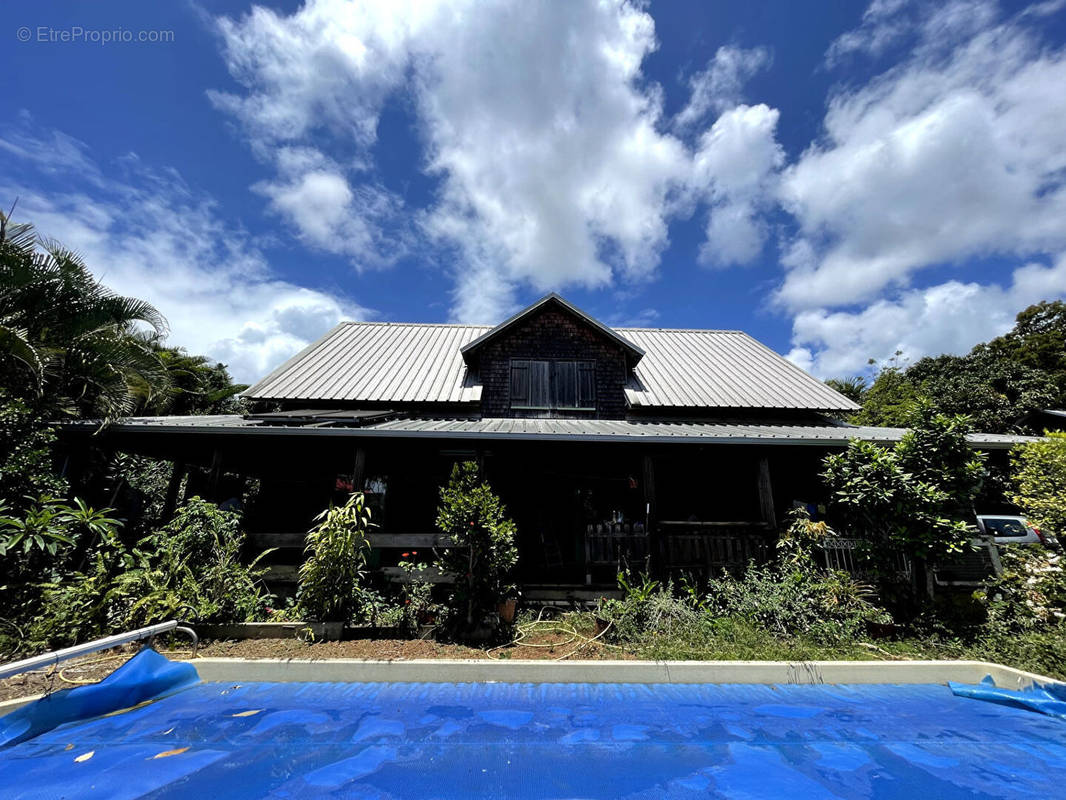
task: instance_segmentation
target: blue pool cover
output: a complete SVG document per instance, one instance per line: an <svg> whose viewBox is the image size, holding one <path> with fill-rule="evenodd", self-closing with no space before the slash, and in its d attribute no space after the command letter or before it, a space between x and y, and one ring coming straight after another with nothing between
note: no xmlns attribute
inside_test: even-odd
<svg viewBox="0 0 1066 800"><path fill-rule="evenodd" d="M908 800L1066 797L1066 720L1001 702L980 702L938 685L810 686L579 684L279 683L188 683L186 673L160 683L156 700L119 713L58 723L56 703L74 702L79 715L85 711L78 689L53 702L51 718L35 722L34 705L0 719L0 739L14 742L0 748L0 798L320 798L904 798ZM152 682L169 669L159 655L146 650L124 674L142 668ZM36 734L23 740L28 720Z"/></svg>

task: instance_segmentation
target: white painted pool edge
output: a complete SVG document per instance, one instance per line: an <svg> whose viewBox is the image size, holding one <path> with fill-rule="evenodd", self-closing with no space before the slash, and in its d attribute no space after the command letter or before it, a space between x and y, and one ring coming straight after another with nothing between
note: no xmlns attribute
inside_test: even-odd
<svg viewBox="0 0 1066 800"><path fill-rule="evenodd" d="M998 686L1011 689L1026 688L1034 683L1047 684L1058 683L1052 679L994 663L979 661L822 661L800 662L736 661L583 661L549 662L538 660L448 660L438 659L394 661L343 659L316 660L203 658L193 661L203 681L354 682L449 682L614 683L881 684L976 683L990 675Z"/></svg>
<svg viewBox="0 0 1066 800"><path fill-rule="evenodd" d="M278 659L199 658L192 661L203 681L234 683L263 682L446 682L597 683L845 684L945 684L950 681L973 684L990 675L997 686L1009 689L1023 689L1033 685L1061 683L1053 679L991 662L977 661L812 661L808 662L730 661L583 661L549 662L538 660L450 660L436 659L395 661L347 659L302 660ZM42 694L0 702L0 717L40 698Z"/></svg>

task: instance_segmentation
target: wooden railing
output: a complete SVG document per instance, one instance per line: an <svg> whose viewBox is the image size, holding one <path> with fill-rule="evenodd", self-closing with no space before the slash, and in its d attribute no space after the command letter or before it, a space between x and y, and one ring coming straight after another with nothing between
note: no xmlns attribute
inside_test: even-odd
<svg viewBox="0 0 1066 800"><path fill-rule="evenodd" d="M691 572L712 575L726 570L738 574L752 561L759 563L766 561L772 553L773 541L771 526L764 522L734 521L663 521L658 523L661 529L662 559L663 568L668 573Z"/></svg>

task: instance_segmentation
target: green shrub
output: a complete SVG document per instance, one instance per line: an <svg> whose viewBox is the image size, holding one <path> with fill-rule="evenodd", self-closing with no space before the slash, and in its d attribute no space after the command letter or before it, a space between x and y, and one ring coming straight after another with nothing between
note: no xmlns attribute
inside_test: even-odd
<svg viewBox="0 0 1066 800"><path fill-rule="evenodd" d="M313 621L339 621L350 623L362 620L373 606L363 585L366 563L370 548L366 533L371 525L370 510L365 504L363 493L353 493L343 506L332 506L316 517L317 526L308 533L306 551L308 557L300 568L297 604L305 619Z"/></svg>
<svg viewBox="0 0 1066 800"><path fill-rule="evenodd" d="M194 496L164 528L138 541L132 548L122 545L116 526L102 532L87 553L86 565L40 585L42 608L30 631L34 646L60 646L113 632L176 618L210 623L244 621L263 618L270 599L261 582L263 570L240 560L244 539L237 514L220 510L214 505Z"/></svg>
<svg viewBox="0 0 1066 800"><path fill-rule="evenodd" d="M510 577L518 559L515 524L506 517L506 510L487 482L482 479L475 462L465 462L454 467L448 484L441 489L436 526L448 539L448 546L439 557L438 568L456 576L448 604L453 629L462 635L468 635L485 626L499 606L515 589Z"/></svg>
<svg viewBox="0 0 1066 800"><path fill-rule="evenodd" d="M966 437L970 427L966 418L930 413L928 407L920 404L909 420L913 426L894 449L853 439L846 451L825 457L822 477L831 494L829 512L835 526L846 535L868 540L875 556L889 572L899 550L917 558L930 559L962 552L976 531L973 519L973 501L980 489L985 473L983 454L971 452Z"/></svg>
<svg viewBox="0 0 1066 800"><path fill-rule="evenodd" d="M1061 630L1066 622L1066 574L1063 556L1039 546L1011 546L999 548L1003 570L1000 576L988 582L978 596L986 604L988 611L987 631L992 635L1008 636L1035 630Z"/></svg>
<svg viewBox="0 0 1066 800"><path fill-rule="evenodd" d="M888 622L888 614L872 602L876 598L872 588L859 583L844 573L824 570L815 563L813 552L824 537L833 533L824 523L812 523L804 512L797 512L778 544L777 557L767 565L749 564L742 578L725 573L709 580L702 592L686 579L682 581L676 594L672 584L661 586L646 576L618 575L623 598L602 601L598 613L612 623L615 641L645 643L659 637L697 641L711 635L718 619L732 619L781 638L801 636L826 644L845 642L863 634L868 622Z"/></svg>
<svg viewBox="0 0 1066 800"><path fill-rule="evenodd" d="M783 636L803 635L824 643L839 642L855 638L864 633L868 622L888 622L889 616L872 602L876 596L872 588L856 582L846 573L772 564L761 566L750 565L741 579L726 575L709 583L707 590L708 610L711 614L742 619L768 632Z"/></svg>
<svg viewBox="0 0 1066 800"><path fill-rule="evenodd" d="M1049 433L1047 438L1028 443L1012 452L1013 481L1016 491L1012 499L1036 526L1050 531L1066 541L1066 433Z"/></svg>
<svg viewBox="0 0 1066 800"><path fill-rule="evenodd" d="M56 437L55 433L25 402L10 398L0 389L0 502L4 502L17 514L41 496L63 497L67 490L67 482L54 471L52 450Z"/></svg>

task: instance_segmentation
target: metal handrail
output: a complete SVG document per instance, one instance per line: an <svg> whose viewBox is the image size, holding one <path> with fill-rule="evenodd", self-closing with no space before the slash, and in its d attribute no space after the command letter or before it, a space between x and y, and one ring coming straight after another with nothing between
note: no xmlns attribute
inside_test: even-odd
<svg viewBox="0 0 1066 800"><path fill-rule="evenodd" d="M195 646L198 642L198 638L192 628L180 626L178 620L171 620L77 645L56 651L42 654L0 666L0 680L30 670L53 666L62 661L136 641L151 638L170 631L177 630L191 635Z"/></svg>

